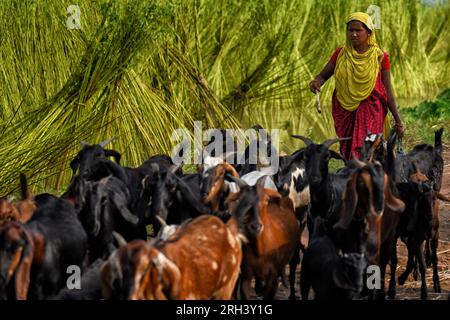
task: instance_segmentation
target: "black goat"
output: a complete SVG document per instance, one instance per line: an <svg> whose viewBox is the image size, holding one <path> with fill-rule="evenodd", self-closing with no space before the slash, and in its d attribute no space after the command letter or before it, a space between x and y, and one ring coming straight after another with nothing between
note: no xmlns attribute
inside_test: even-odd
<svg viewBox="0 0 450 320"><path fill-rule="evenodd" d="M71 187L65 195L68 198L75 198L76 211L83 226L88 235L89 241L89 261L92 262L98 258L106 259L116 248L113 244L113 231L117 231L126 239L130 240L135 239L140 230L139 220L137 216L131 212L128 208L130 201L130 193L125 183L121 180L113 176L108 176L97 181L87 181L82 178L77 176L72 182Z"/></svg>
<svg viewBox="0 0 450 320"><path fill-rule="evenodd" d="M120 163L121 156L120 153L114 150L104 149L105 146L113 140L111 139L104 141L97 144L91 145L83 141L81 143L82 149L71 162L70 165L73 175L72 180L78 171L78 175L86 178L92 176L92 164L95 159L102 158L114 157L117 163L121 164Z"/></svg>
<svg viewBox="0 0 450 320"><path fill-rule="evenodd" d="M101 278L101 274L100 272L101 268L106 261L102 259L97 259L84 271L81 277L80 289L72 289L64 288L54 297L50 299L55 300L100 300L104 297L102 295Z"/></svg>
<svg viewBox="0 0 450 320"><path fill-rule="evenodd" d="M290 156L284 157L280 157L280 164L278 172L274 177L278 192L283 196L289 196L294 206L297 219L299 221L301 233L306 226L307 216L307 210L311 202L309 183L308 175L307 175L304 161L302 158L302 151L297 151ZM301 245L302 250L305 248Z"/></svg>
<svg viewBox="0 0 450 320"><path fill-rule="evenodd" d="M433 186L433 190L440 191L442 182L443 168L443 161L442 152L443 150L442 141L443 127L435 132L434 145L424 144L417 145L407 154L403 156L399 156L396 160L396 175L395 183L403 183L408 182L410 177L416 172L413 163L415 163L420 171L422 173L428 177Z"/></svg>
<svg viewBox="0 0 450 320"><path fill-rule="evenodd" d="M314 219L314 230L312 233L312 239L304 255L301 268L301 273L300 284L302 299L307 300L311 286L314 291L314 298L317 300L349 300L359 293L362 288L363 282L363 274L366 264L363 253L360 252L341 254L331 231L327 230L327 226L325 222L320 216Z"/></svg>
<svg viewBox="0 0 450 320"><path fill-rule="evenodd" d="M68 266L75 265L82 268L87 249L87 236L71 204L67 201L48 194L41 194L34 198L37 208L36 212L26 225L15 222L10 222L0 227L0 262L1 277L0 289L3 298L16 299L43 299L57 294L65 284Z"/></svg>
<svg viewBox="0 0 450 320"><path fill-rule="evenodd" d="M169 224L180 224L187 219L194 218L202 214L206 214L210 213L210 209L203 203L200 194L200 186L202 175L198 173L179 176L175 173L179 167L175 166L171 170L161 171L157 172L157 177L153 180L148 179L148 183L153 184L155 180L157 185L151 185L152 189L151 204L150 208L152 217L160 216L165 221ZM156 234L159 230L161 224L156 219L152 221L154 228ZM146 182L146 187L150 186Z"/></svg>
<svg viewBox="0 0 450 320"><path fill-rule="evenodd" d="M149 222L150 216L149 205L151 194L144 186L143 181L150 177L154 176L156 170L162 170L172 165L172 161L170 157L165 155L156 155L147 160L140 166L136 168L123 167L107 159L108 154L114 156L118 162L121 154L116 151L103 149L105 143L96 145L84 145L83 148L72 162L71 167L80 167L78 176L88 181L98 181L110 175L119 179L125 184L129 194L128 197L127 208L139 218L136 226L129 230L120 230L125 238L128 240L139 238L146 239L147 235L146 226ZM65 197L72 197L76 205L85 196L78 193L80 198L73 197L73 193L77 192L68 193ZM76 186L70 185L69 190L77 188ZM72 184L76 183L72 177Z"/></svg>
<svg viewBox="0 0 450 320"><path fill-rule="evenodd" d="M321 144L315 144L311 139L297 135L293 135L293 137L304 141L307 147L299 150L296 157L304 160L306 172L308 178L311 204L307 222L309 231L313 229L312 223L312 219L319 216L323 217L331 226L338 221L339 213L339 209L342 204L342 193L345 188L346 183L349 176L356 169L348 167L344 167L335 173L329 173L328 167L329 159L334 158L345 162L342 156L334 151L329 149L331 145L340 141L350 139L348 138L339 138L326 140Z"/></svg>

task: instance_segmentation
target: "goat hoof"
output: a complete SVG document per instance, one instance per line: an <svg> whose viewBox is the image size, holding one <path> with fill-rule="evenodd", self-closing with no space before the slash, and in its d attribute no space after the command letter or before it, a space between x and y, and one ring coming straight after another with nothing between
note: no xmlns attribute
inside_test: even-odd
<svg viewBox="0 0 450 320"><path fill-rule="evenodd" d="M259 295L263 294L265 286L265 281L263 279L257 278L255 281L255 293Z"/></svg>
<svg viewBox="0 0 450 320"><path fill-rule="evenodd" d="M375 298L377 301L381 301L386 300L386 295L384 291L385 290L377 290L376 293Z"/></svg>
<svg viewBox="0 0 450 320"><path fill-rule="evenodd" d="M441 293L441 289L440 284L436 284L435 282L434 287L434 291L437 293Z"/></svg>
<svg viewBox="0 0 450 320"><path fill-rule="evenodd" d="M388 290L388 297L390 300L394 300L396 295L396 290Z"/></svg>
<svg viewBox="0 0 450 320"><path fill-rule="evenodd" d="M427 293L426 292L422 292L421 295L421 299L423 300L427 300Z"/></svg>

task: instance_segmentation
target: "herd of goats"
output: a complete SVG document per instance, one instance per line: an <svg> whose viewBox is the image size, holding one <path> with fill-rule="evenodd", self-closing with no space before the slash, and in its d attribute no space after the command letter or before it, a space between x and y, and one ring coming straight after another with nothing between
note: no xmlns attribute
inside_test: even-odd
<svg viewBox="0 0 450 320"><path fill-rule="evenodd" d="M368 134L358 156L348 161L329 148L340 139L327 140L319 145L304 136L292 136L303 141L306 145L290 155L279 156L279 170L271 175L265 174L257 164L246 163L234 165L224 160L221 154L210 154L195 173L183 173L181 165L175 165L168 155L155 155L136 168L125 167L120 164L121 153L106 148L107 142L91 145L84 142L81 150L70 163L73 175L66 192L60 197L46 193L31 195L25 176L20 177L22 199L0 198L0 299L34 299L94 300L103 299L164 300L250 299L258 295L268 300L275 298L280 280L287 285L285 270L289 264L290 299L296 299L296 269L301 260L300 287L301 299L385 299L385 267L390 263L390 279L387 295L392 300L396 294L396 283L403 285L412 271L416 279L421 277L421 299L427 299L426 271L432 265L434 291L440 292L437 250L439 238L439 200L450 201L440 190L443 175L442 138L443 129L436 131L434 145L418 144L407 154L398 151L396 134L392 133L386 141L381 135ZM406 270L396 279L398 238L406 244L408 252ZM379 267L381 280L378 288L367 287L367 268L374 265ZM78 287L68 286L71 266L77 266L81 271ZM335 172L329 171L328 165L331 158L341 160L344 165ZM272 150L270 138L262 140L260 135L257 147ZM301 240L306 227L309 235L308 242Z"/></svg>

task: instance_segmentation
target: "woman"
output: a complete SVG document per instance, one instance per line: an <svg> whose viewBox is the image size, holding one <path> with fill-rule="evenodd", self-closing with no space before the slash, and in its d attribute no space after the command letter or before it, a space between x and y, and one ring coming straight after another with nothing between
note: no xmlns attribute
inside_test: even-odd
<svg viewBox="0 0 450 320"><path fill-rule="evenodd" d="M329 62L316 78L310 82L310 88L313 93L320 91L321 86L335 73L336 86L332 99L332 111L337 137L351 137L351 140L341 141L340 152L345 159L351 159L353 151L359 157L359 150L368 132L376 134L383 132L385 119L388 107L394 117L396 130L399 136L403 135L404 127L397 109L390 79L390 64L388 54L379 48L376 42L373 23L371 18L367 13L357 12L350 15L347 20L347 41L344 47L336 49Z"/></svg>

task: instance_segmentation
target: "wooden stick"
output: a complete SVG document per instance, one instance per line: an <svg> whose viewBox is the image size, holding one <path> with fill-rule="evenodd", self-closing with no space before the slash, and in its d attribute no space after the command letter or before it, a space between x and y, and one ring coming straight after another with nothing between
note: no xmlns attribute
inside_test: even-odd
<svg viewBox="0 0 450 320"><path fill-rule="evenodd" d="M320 92L318 91L317 90L316 95L317 110L320 115L321 112L321 107L320 96Z"/></svg>

